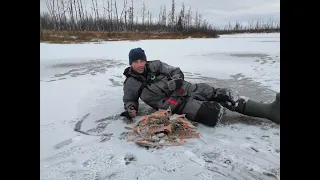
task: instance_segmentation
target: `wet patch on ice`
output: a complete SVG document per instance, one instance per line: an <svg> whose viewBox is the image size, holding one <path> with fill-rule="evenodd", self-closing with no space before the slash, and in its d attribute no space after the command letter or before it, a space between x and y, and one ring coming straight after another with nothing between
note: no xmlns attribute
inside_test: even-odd
<svg viewBox="0 0 320 180"><path fill-rule="evenodd" d="M263 85L259 82L254 81L252 78L249 78L240 73L233 75L228 79L219 79L211 77L202 76L201 74L197 74L188 72L184 72L185 76L185 80L186 80L192 83L206 83L214 87L219 87L230 88L237 92L238 92L239 95L251 98L258 101L268 102L272 102L274 99L277 92L273 90L269 89L269 87Z"/></svg>
<svg viewBox="0 0 320 180"><path fill-rule="evenodd" d="M279 72L280 64L280 53L278 52L274 54L256 53L243 53L235 52L233 53L212 53L201 55L199 56L208 56L209 59L224 59L224 61L228 61L230 63L233 61L248 62L248 68L252 69L253 70L253 74L255 74L251 80L254 80L262 82L270 88L275 89L275 88L279 89L280 85L279 78L280 80L280 70ZM198 74L188 73L186 72L186 76L195 81L200 80L201 80L201 76L197 75ZM243 78L245 77L239 77L239 80ZM249 72L252 73L250 69ZM248 72L244 72L242 73L246 73Z"/></svg>
<svg viewBox="0 0 320 180"><path fill-rule="evenodd" d="M227 112L226 114L222 119L220 122L221 124L228 125L235 124L239 123L249 125L253 125L260 126L264 124L262 123L272 123L271 121L260 118L253 117L247 116L234 112L232 112L228 110L225 111Z"/></svg>
<svg viewBox="0 0 320 180"><path fill-rule="evenodd" d="M253 42L279 42L281 41L272 40L274 41L270 40L268 41L266 40L262 41L250 41Z"/></svg>
<svg viewBox="0 0 320 180"><path fill-rule="evenodd" d="M230 53L229 55L235 57L246 58L250 57L248 58L265 58L269 56L268 54L258 53Z"/></svg>
<svg viewBox="0 0 320 180"><path fill-rule="evenodd" d="M74 63L65 63L55 64L47 68L50 69L60 72L55 74L54 75L51 79L46 81L47 82L51 82L60 80L64 80L72 77L76 77L86 75L92 75L92 76L96 75L99 73L105 74L104 73L109 70L108 69L120 67L124 68L128 65L116 60L102 59L95 59L97 60L92 60L84 62ZM114 85L116 86L120 85L117 82L117 81L113 81L117 84Z"/></svg>

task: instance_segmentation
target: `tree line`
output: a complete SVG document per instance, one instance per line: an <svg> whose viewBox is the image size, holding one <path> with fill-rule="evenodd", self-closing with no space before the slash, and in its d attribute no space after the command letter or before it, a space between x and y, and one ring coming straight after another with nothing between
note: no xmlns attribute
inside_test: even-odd
<svg viewBox="0 0 320 180"><path fill-rule="evenodd" d="M248 25L243 25L238 22L237 22L233 25L230 23L223 28L217 29L217 32L220 34L240 33L250 32L251 33L263 33L280 32L280 22L270 19L270 20L265 22L261 21L252 21L247 24Z"/></svg>
<svg viewBox="0 0 320 180"><path fill-rule="evenodd" d="M123 0L123 7L119 7L117 4L117 0L102 0L102 8L98 8L98 4L97 0L92 0L90 8L86 6L85 0L46 0L45 2L49 12L40 13L40 31L44 30L77 31L105 31L109 32L114 31L138 31L173 32L213 32L230 33L230 31L241 31L250 29L257 30L280 31L280 24L274 23L266 25L260 22L244 27L238 23L233 26L230 25L225 28L220 29L214 28L208 22L198 11L193 12L190 6L187 10L183 2L181 9L177 11L175 0L172 0L171 7L167 7L165 4L161 5L159 14L155 15L148 10L145 3L142 4L142 8L138 9L133 0Z"/></svg>

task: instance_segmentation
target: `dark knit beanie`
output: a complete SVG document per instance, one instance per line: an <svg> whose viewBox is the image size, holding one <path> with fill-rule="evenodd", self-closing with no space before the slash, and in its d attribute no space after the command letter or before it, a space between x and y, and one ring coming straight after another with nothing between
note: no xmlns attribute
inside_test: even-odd
<svg viewBox="0 0 320 180"><path fill-rule="evenodd" d="M147 58L143 49L139 48L133 48L135 49L131 49L129 53L129 65L130 65L135 61L140 59L143 60L147 61Z"/></svg>

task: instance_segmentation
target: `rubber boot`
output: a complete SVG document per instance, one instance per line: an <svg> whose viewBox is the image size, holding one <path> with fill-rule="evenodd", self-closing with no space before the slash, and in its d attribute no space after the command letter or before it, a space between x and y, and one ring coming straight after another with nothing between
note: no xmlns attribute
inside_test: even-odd
<svg viewBox="0 0 320 180"><path fill-rule="evenodd" d="M272 121L277 124L280 124L280 93L277 93L276 96L275 100L271 103L264 103L255 101L250 99L247 101L242 100L243 104L240 103L236 111L242 114L254 117L256 117L268 119Z"/></svg>

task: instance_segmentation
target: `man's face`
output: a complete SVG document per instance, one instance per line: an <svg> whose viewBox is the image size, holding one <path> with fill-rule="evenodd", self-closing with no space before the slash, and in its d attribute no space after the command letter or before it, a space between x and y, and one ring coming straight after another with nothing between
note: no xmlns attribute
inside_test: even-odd
<svg viewBox="0 0 320 180"><path fill-rule="evenodd" d="M143 73L144 72L144 68L146 63L146 61L142 60L137 60L135 61L131 64L131 65L134 70L139 73Z"/></svg>

